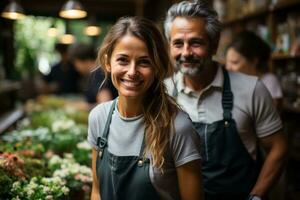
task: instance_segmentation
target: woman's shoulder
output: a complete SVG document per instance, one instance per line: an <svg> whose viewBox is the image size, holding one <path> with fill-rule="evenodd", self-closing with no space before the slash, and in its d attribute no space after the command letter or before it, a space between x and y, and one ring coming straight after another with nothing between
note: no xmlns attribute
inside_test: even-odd
<svg viewBox="0 0 300 200"><path fill-rule="evenodd" d="M185 112L181 110L178 110L177 114L174 121L174 126L176 134L183 134L187 131L189 131L193 129L193 125L191 120L188 114Z"/></svg>
<svg viewBox="0 0 300 200"><path fill-rule="evenodd" d="M110 101L101 103L94 107L90 112L89 117L89 121L90 121L94 119L95 120L99 119L98 120L103 118L104 117L106 118L113 103L113 100Z"/></svg>

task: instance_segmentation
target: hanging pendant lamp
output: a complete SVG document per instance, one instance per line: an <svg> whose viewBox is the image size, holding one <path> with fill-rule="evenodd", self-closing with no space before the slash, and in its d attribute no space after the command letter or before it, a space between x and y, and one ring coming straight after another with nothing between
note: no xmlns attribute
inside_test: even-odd
<svg viewBox="0 0 300 200"><path fill-rule="evenodd" d="M11 0L10 2L5 8L1 14L2 17L8 19L15 20L19 20L24 18L25 16L23 8L14 0Z"/></svg>
<svg viewBox="0 0 300 200"><path fill-rule="evenodd" d="M101 31L102 31L100 27L97 23L96 17L95 16L91 16L88 21L88 25L84 28L84 34L88 36L96 36L100 35Z"/></svg>
<svg viewBox="0 0 300 200"><path fill-rule="evenodd" d="M75 43L76 39L74 35L71 32L69 21L66 21L66 27L65 34L63 35L59 38L59 42L63 44L68 45Z"/></svg>
<svg viewBox="0 0 300 200"><path fill-rule="evenodd" d="M68 0L63 6L60 12L59 11L59 16L63 18L70 19L78 19L83 18L87 16L87 13L83 8L80 2L76 0Z"/></svg>

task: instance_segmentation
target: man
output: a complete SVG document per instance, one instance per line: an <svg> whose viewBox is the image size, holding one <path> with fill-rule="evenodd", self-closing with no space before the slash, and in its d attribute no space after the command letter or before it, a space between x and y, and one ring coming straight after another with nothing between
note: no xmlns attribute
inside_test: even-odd
<svg viewBox="0 0 300 200"><path fill-rule="evenodd" d="M44 93L53 93L59 95L69 94L73 94L78 93L78 84L80 77L79 73L76 71L73 65L70 61L70 59L68 55L68 45L60 43L55 44L55 49L60 55L60 61L51 68L51 72L47 75L43 77L44 82L41 88L41 92Z"/></svg>
<svg viewBox="0 0 300 200"><path fill-rule="evenodd" d="M81 75L83 77L81 83L82 90L85 92L86 101L90 104L98 103L107 101L112 99L117 96L117 92L112 84L110 78L102 84L105 78L104 74L100 67L97 67L96 63L96 59L97 55L95 50L93 46L83 43L78 43L71 46L68 52L73 63L76 69Z"/></svg>
<svg viewBox="0 0 300 200"><path fill-rule="evenodd" d="M267 90L261 82L255 77L232 72L228 72L211 59L216 52L221 30L221 25L215 12L205 1L184 1L172 6L168 11L165 23L165 32L170 44L170 52L178 71L174 77L166 80L166 85L169 92L176 99L178 103L190 116L196 129L201 137L202 149L202 170L204 182L205 198L209 200L242 200L249 199L256 200L263 199L280 174L283 166L286 149L285 140L282 131L282 124L280 118L272 104L272 100ZM266 157L263 163L258 145L259 142L266 151Z"/></svg>

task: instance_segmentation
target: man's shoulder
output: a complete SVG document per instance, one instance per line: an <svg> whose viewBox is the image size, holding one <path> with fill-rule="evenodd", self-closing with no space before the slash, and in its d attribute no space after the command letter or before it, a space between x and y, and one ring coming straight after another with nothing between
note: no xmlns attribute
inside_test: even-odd
<svg viewBox="0 0 300 200"><path fill-rule="evenodd" d="M233 91L242 92L253 92L256 86L258 81L258 77L244 74L243 73L235 72L229 72L230 81L231 83L231 87Z"/></svg>

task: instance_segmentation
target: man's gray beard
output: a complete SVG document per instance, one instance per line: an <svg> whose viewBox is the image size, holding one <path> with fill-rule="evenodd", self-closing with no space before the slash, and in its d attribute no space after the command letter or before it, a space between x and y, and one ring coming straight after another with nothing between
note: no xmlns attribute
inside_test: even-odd
<svg viewBox="0 0 300 200"><path fill-rule="evenodd" d="M176 62L176 67L177 71L179 71L185 75L191 77L195 77L201 74L202 71L206 68L211 66L213 61L210 59L205 59L200 63L195 63L193 64L198 66L190 67L182 67L180 63L181 62Z"/></svg>

